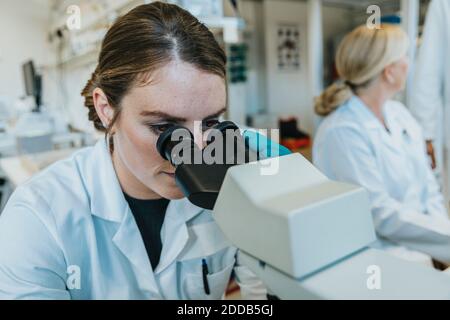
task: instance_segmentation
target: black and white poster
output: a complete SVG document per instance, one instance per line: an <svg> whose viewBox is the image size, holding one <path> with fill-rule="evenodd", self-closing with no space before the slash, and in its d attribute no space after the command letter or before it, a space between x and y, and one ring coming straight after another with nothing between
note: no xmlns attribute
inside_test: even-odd
<svg viewBox="0 0 450 320"><path fill-rule="evenodd" d="M278 58L278 69L281 71L296 71L300 70L300 29L298 25L292 24L280 24L277 29L278 46L277 50Z"/></svg>

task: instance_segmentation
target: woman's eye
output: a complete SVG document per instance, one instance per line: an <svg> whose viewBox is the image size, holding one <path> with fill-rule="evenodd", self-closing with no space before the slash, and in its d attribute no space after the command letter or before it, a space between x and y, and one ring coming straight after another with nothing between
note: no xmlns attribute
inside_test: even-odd
<svg viewBox="0 0 450 320"><path fill-rule="evenodd" d="M150 125L150 129L155 133L158 134L160 134L164 132L174 125L172 124L166 123L168 124L164 124Z"/></svg>
<svg viewBox="0 0 450 320"><path fill-rule="evenodd" d="M209 129L213 127L219 123L219 120L217 119L210 119L212 120L207 120L203 122L203 125L204 129Z"/></svg>

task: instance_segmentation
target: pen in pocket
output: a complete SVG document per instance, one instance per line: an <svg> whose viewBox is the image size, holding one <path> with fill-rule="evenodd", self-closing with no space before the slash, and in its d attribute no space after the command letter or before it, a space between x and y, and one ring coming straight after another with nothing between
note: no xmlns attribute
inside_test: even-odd
<svg viewBox="0 0 450 320"><path fill-rule="evenodd" d="M210 289L208 281L208 277L207 277L209 273L208 266L206 260L207 259L202 259L202 268L203 280L204 290L206 295L210 295Z"/></svg>

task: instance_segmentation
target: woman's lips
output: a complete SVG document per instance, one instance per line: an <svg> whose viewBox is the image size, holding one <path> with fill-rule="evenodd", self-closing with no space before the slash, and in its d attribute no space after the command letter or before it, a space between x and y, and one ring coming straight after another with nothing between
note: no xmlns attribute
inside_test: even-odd
<svg viewBox="0 0 450 320"><path fill-rule="evenodd" d="M165 174L173 178L175 178L175 173L169 173L165 172Z"/></svg>

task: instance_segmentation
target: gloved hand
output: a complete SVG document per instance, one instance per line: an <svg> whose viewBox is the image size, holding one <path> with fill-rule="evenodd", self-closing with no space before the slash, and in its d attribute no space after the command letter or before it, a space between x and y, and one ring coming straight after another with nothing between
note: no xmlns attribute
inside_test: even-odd
<svg viewBox="0 0 450 320"><path fill-rule="evenodd" d="M260 160L264 159L276 157L283 156L291 154L291 151L285 147L269 139L265 136L261 134L254 130L247 129L243 131L242 135L245 141L247 147L251 150L257 153Z"/></svg>

